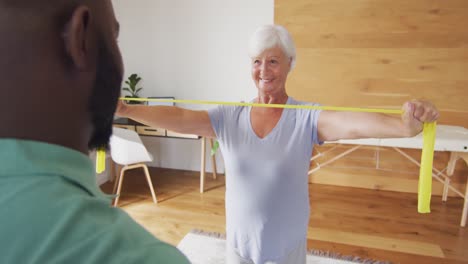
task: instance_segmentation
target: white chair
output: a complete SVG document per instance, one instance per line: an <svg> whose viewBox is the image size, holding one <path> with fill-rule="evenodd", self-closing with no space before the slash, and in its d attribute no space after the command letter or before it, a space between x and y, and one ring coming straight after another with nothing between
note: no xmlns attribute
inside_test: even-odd
<svg viewBox="0 0 468 264"><path fill-rule="evenodd" d="M121 190L125 171L137 168L143 168L147 181L149 185L154 203L158 203L156 197L148 169L144 162L150 162L154 159L143 144L139 136L135 131L113 127L113 134L110 140L110 147L112 160L119 165L123 166L117 179L115 178L114 192L117 196L114 201L114 208L118 203ZM117 187L117 192L115 192L116 185Z"/></svg>

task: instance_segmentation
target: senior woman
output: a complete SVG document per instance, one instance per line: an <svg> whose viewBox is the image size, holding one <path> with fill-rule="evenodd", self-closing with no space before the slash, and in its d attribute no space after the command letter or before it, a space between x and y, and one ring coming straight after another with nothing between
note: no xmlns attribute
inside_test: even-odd
<svg viewBox="0 0 468 264"><path fill-rule="evenodd" d="M413 100L402 105L405 111L401 118L382 114L251 107L221 106L205 111L195 111L166 106L131 106L120 103L118 108L117 115L130 118L148 125L167 129L182 133L196 134L218 139L225 161L225 165L229 173L226 179L227 263L237 264L244 263L306 263L306 238L309 216L308 174L309 162L314 144L329 140L364 138L405 137L416 135L422 130L422 123L435 121L439 115L437 109L429 102ZM288 74L294 66L296 58L295 48L291 36L283 26L269 25L260 28L255 32L250 42L249 53L251 60L251 76L258 90L258 96L251 102L267 104L311 104L298 101L288 96L285 85Z"/></svg>

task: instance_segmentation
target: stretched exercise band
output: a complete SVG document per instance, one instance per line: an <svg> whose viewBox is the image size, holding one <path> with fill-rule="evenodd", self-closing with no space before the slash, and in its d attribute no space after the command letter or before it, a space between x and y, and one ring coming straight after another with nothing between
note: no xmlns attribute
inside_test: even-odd
<svg viewBox="0 0 468 264"><path fill-rule="evenodd" d="M418 213L430 213L430 205L432 185L432 171L433 165L434 149L436 134L436 121L431 123L424 123L423 132L423 144L421 160L420 171L418 186Z"/></svg>
<svg viewBox="0 0 468 264"><path fill-rule="evenodd" d="M430 206L432 182L432 170L436 130L436 122L424 123L423 132L423 144L418 189L418 213L430 213ZM403 114L403 110L367 108L341 107L307 105L294 105L272 104L247 103L241 102L206 101L198 100L183 100L167 99L145 98L120 98L120 100L147 102L148 101L154 102L192 104L217 105L239 106L262 107L274 108L295 109L328 110L333 111L366 112L392 114ZM96 170L98 174L105 170L105 150L101 149L97 151Z"/></svg>

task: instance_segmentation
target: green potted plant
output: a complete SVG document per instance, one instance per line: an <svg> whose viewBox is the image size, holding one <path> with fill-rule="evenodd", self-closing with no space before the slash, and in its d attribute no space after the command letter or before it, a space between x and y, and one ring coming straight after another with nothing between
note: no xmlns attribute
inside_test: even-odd
<svg viewBox="0 0 468 264"><path fill-rule="evenodd" d="M137 88L138 83L141 81L141 77L140 77L136 74L131 74L125 82L128 86L129 87L125 87L122 89L130 94L128 95L126 95L125 98L139 98L138 93L144 88ZM130 100L126 102L129 104L139 104L144 103L140 101L136 101Z"/></svg>

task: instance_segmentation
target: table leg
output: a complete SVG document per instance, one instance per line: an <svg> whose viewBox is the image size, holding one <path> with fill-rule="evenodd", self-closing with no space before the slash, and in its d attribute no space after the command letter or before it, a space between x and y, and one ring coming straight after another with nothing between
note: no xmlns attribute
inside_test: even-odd
<svg viewBox="0 0 468 264"><path fill-rule="evenodd" d="M447 168L447 176L449 176L445 178L443 191L442 200L442 201L446 202L448 197L448 191L449 191L448 187L450 184L452 174L453 175L456 164L456 162L458 158L458 156L456 152L451 152L450 155L450 157Z"/></svg>
<svg viewBox="0 0 468 264"><path fill-rule="evenodd" d="M466 225L468 213L468 178L467 180L465 194L464 199L464 203L461 221L460 225L461 227L465 227ZM468 152L463 152L465 153L457 153L457 156L463 159L466 163L468 166Z"/></svg>
<svg viewBox="0 0 468 264"><path fill-rule="evenodd" d="M216 161L216 157L215 155L211 155L212 166L213 174L213 179L217 179L217 170ZM210 143L210 151L213 147L214 143L212 138L209 139Z"/></svg>
<svg viewBox="0 0 468 264"><path fill-rule="evenodd" d="M203 137L201 139L201 159L200 178L200 193L202 193L204 192L205 174L206 154L206 139L207 138Z"/></svg>
<svg viewBox="0 0 468 264"><path fill-rule="evenodd" d="M464 205L462 215L460 226L463 227L467 226L466 225L468 212L468 179L467 181L465 194L464 201Z"/></svg>

